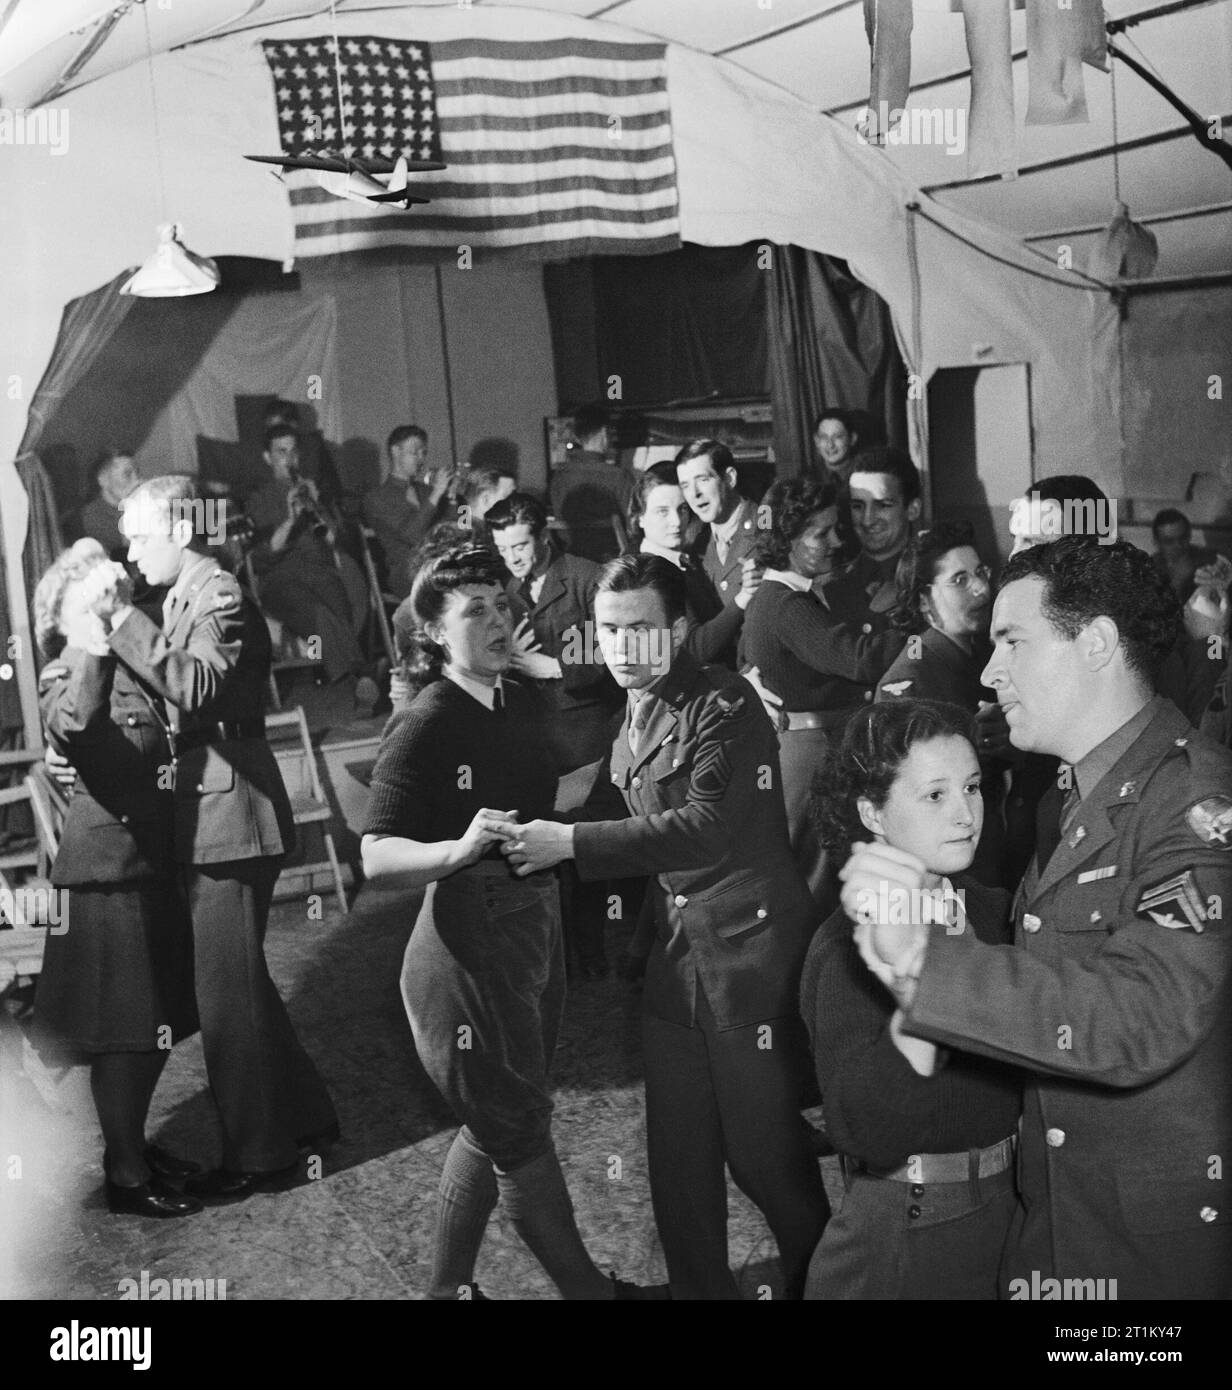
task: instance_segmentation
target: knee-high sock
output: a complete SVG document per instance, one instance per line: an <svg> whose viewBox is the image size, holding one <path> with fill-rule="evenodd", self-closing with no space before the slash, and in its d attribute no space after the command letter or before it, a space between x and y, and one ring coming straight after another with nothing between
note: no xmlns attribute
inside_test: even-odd
<svg viewBox="0 0 1232 1390"><path fill-rule="evenodd" d="M577 1227L572 1204L555 1151L551 1150L508 1172L497 1172L497 1181L506 1210L517 1232L550 1276L565 1299L600 1301L613 1298L613 1287L593 1263L583 1243Z"/></svg>
<svg viewBox="0 0 1232 1390"><path fill-rule="evenodd" d="M447 1156L439 1183L436 1234L432 1282L429 1298L435 1300L458 1300L460 1287L473 1281L474 1269L487 1225L499 1197L496 1178L491 1161L464 1128L459 1131Z"/></svg>

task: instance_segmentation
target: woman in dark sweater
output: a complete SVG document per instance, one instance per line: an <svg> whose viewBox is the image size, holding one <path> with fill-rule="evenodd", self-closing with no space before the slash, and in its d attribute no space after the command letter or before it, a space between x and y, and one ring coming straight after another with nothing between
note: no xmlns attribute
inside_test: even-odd
<svg viewBox="0 0 1232 1390"><path fill-rule="evenodd" d="M801 989L801 1011L810 1034L829 1138L842 1156L846 1192L811 1261L806 1299L996 1299L999 1261L1015 1208L1013 1150L1021 1103L1019 1074L1005 1065L947 1050L908 1035L891 995L866 967L853 938L853 924L840 907L818 931L806 956ZM964 872L974 855L982 814L979 767L972 741L973 722L958 708L929 701L902 701L873 707L853 716L818 785L815 808L829 850L845 858L858 837L911 852L927 866L929 899L909 906L940 930L1002 945L1012 938L1008 894L984 887ZM870 917L903 910L901 903L869 902Z"/></svg>
<svg viewBox="0 0 1232 1390"><path fill-rule="evenodd" d="M635 1287L601 1275L584 1248L552 1140L548 1074L563 1009L564 971L557 881L550 873L516 878L499 852L509 821L552 817L557 777L538 694L504 677L514 650L507 570L494 551L468 544L435 555L419 571L406 604L415 618L420 677L431 681L387 726L372 781L372 799L362 847L365 874L388 885L428 890L405 956L401 987L417 1050L428 1074L463 1123L447 1156L439 1187L431 1300L475 1298L474 1267L490 1215L501 1198L515 1228L567 1299L635 1298Z"/></svg>
<svg viewBox="0 0 1232 1390"><path fill-rule="evenodd" d="M774 484L761 505L770 509L770 526L758 546L758 557L766 569L744 617L740 665L757 667L761 684L781 700L780 745L782 784L793 854L808 882L820 915L828 914L838 900L824 851L808 810L811 780L825 760L830 741L852 712L870 700L873 686L906 640L901 634L838 621L813 586L841 549L839 496L835 484L793 478Z"/></svg>
<svg viewBox="0 0 1232 1390"><path fill-rule="evenodd" d="M968 522L942 522L918 535L900 558L896 575L897 599L891 618L907 636L906 646L878 684L875 700L922 699L949 702L976 716L983 702L989 708L995 706L995 693L981 685L980 676L991 652L988 636L992 597L990 572L975 548L973 530ZM1010 764L1003 758L983 749L980 756L984 805L983 828L971 872L980 882L993 886L1015 887L1002 881L1004 774Z"/></svg>

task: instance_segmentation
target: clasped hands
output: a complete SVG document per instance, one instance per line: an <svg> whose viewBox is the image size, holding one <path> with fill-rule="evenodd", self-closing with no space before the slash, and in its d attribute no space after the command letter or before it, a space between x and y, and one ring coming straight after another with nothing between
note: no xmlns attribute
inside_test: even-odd
<svg viewBox="0 0 1232 1390"><path fill-rule="evenodd" d="M842 907L854 924L854 940L867 968L890 990L901 1009L910 1007L928 943L932 898L924 889L926 866L916 855L883 843L855 842L848 860L839 873Z"/></svg>
<svg viewBox="0 0 1232 1390"><path fill-rule="evenodd" d="M513 867L516 875L522 877L551 868L573 854L572 827L552 821L535 820L523 825L518 822L518 812L484 808L477 812L459 844L462 866L477 862L495 843Z"/></svg>
<svg viewBox="0 0 1232 1390"><path fill-rule="evenodd" d="M114 561L103 561L88 572L82 582L82 599L93 612L106 621L120 611L132 605L132 583L124 566Z"/></svg>

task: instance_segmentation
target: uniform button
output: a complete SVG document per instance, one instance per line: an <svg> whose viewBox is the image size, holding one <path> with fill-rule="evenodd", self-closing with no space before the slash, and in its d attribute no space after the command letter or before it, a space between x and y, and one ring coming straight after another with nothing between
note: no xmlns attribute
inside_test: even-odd
<svg viewBox="0 0 1232 1390"><path fill-rule="evenodd" d="M759 919L765 919L768 914L766 909L762 908L758 908L756 914Z"/></svg>
<svg viewBox="0 0 1232 1390"><path fill-rule="evenodd" d="M1037 915L1026 913L1023 918L1023 930L1028 933L1034 933L1039 931L1041 926L1041 920Z"/></svg>
<svg viewBox="0 0 1232 1390"><path fill-rule="evenodd" d="M678 758L674 758L672 761L673 768L678 767L681 760Z"/></svg>
<svg viewBox="0 0 1232 1390"><path fill-rule="evenodd" d="M871 701L873 698L873 690L867 690L864 694L864 701L867 702Z"/></svg>
<svg viewBox="0 0 1232 1390"><path fill-rule="evenodd" d="M1204 1206L1200 1212L1200 1217L1202 1221L1209 1224L1215 1222L1218 1216L1218 1210L1209 1206Z"/></svg>
<svg viewBox="0 0 1232 1390"><path fill-rule="evenodd" d="M1175 746L1180 747L1187 747L1188 739L1184 737L1175 739ZM1208 1207L1203 1210L1210 1210Z"/></svg>
<svg viewBox="0 0 1232 1390"><path fill-rule="evenodd" d="M921 1208L917 1205L911 1205L908 1210L908 1217L911 1219L918 1219L921 1215Z"/></svg>
<svg viewBox="0 0 1232 1390"><path fill-rule="evenodd" d="M1094 910L1090 916L1090 921L1093 923L1097 923L1102 920L1102 913L1098 910Z"/></svg>
<svg viewBox="0 0 1232 1390"><path fill-rule="evenodd" d="M872 631L872 627L871 623L866 623L862 625L862 632L865 634L870 634Z"/></svg>
<svg viewBox="0 0 1232 1390"><path fill-rule="evenodd" d="M197 792L202 793L205 791L204 784L197 784L196 789Z"/></svg>
<svg viewBox="0 0 1232 1390"><path fill-rule="evenodd" d="M1053 1127L1046 1131L1045 1138L1047 1145L1054 1148L1058 1148L1064 1145L1066 1141L1066 1135L1064 1130Z"/></svg>
<svg viewBox="0 0 1232 1390"><path fill-rule="evenodd" d="M722 580L720 586L725 591L729 586L727 580Z"/></svg>
<svg viewBox="0 0 1232 1390"><path fill-rule="evenodd" d="M641 777L635 776L632 780L631 784L633 788L640 788L641 784Z"/></svg>
<svg viewBox="0 0 1232 1390"><path fill-rule="evenodd" d="M120 816L120 823L125 825L129 824L130 817L126 814Z"/></svg>
<svg viewBox="0 0 1232 1390"><path fill-rule="evenodd" d="M917 1184L910 1188L912 1198L922 1198L925 1194L925 1186Z"/></svg>
<svg viewBox="0 0 1232 1390"><path fill-rule="evenodd" d="M129 727L135 727L137 723L137 718L133 715L128 715L126 722Z"/></svg>
<svg viewBox="0 0 1232 1390"><path fill-rule="evenodd" d="M688 899L685 895L677 894L673 899L675 907L682 908L687 905Z"/></svg>

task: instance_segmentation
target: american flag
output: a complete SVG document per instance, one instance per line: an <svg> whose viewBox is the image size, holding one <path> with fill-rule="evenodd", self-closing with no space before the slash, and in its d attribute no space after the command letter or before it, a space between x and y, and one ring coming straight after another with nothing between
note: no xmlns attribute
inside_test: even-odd
<svg viewBox="0 0 1232 1390"><path fill-rule="evenodd" d="M340 75L332 38L262 42L274 81L283 154L300 155L328 149L364 157L439 159L448 164L446 171L410 175L410 190L433 200L412 212L334 198L301 170L287 175L299 255L324 255L392 246L493 248L553 258L601 254L652 254L680 246L678 202L663 45L566 39L534 43L470 40L424 43L365 36L340 37Z"/></svg>

